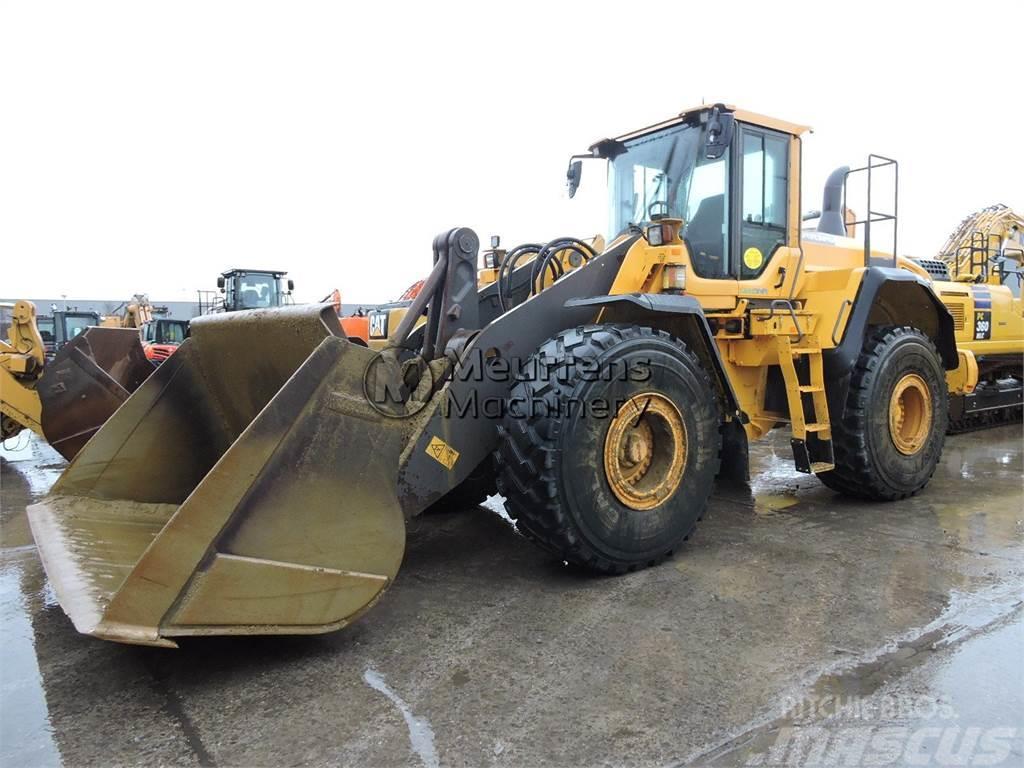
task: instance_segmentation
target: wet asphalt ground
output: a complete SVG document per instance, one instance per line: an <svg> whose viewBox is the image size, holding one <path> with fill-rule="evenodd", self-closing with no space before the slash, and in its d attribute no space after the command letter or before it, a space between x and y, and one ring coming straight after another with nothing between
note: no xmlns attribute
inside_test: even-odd
<svg viewBox="0 0 1024 768"><path fill-rule="evenodd" d="M1019 425L949 438L937 476L921 496L895 504L870 505L843 499L793 470L787 434L754 446L751 488L718 490L698 531L670 563L620 578L594 578L564 567L530 545L492 508L429 516L412 522L404 567L381 603L346 631L311 638L186 639L178 651L117 645L78 635L55 602L28 531L24 507L47 491L64 464L45 444L14 440L2 451L0 507L0 758L3 766L124 764L453 766L554 765L1024 765L1024 512L1022 435Z"/></svg>

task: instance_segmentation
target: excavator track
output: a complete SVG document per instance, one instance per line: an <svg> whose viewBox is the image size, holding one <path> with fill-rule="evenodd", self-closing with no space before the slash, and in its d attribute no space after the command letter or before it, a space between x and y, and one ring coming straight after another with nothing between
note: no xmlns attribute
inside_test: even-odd
<svg viewBox="0 0 1024 768"><path fill-rule="evenodd" d="M1024 408L1018 406L992 411L988 411L970 415L960 419L950 421L947 434L962 434L1006 425L1023 423L1024 419Z"/></svg>

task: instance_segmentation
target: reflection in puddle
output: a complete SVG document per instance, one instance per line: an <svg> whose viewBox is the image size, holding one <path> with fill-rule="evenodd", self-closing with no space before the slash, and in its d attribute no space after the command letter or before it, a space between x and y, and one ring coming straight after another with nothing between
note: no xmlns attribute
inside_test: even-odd
<svg viewBox="0 0 1024 768"><path fill-rule="evenodd" d="M0 647L4 650L0 667L0 738L4 765L45 766L60 765L61 759L50 721L35 646L30 611L37 611L53 599L48 586L41 586L40 567L24 513L25 506L48 491L66 465L63 459L46 444L37 439L20 436L1 446L3 503L0 507L0 538L3 548L0 558Z"/></svg>
<svg viewBox="0 0 1024 768"><path fill-rule="evenodd" d="M33 632L19 581L25 561L20 562L5 553L0 563L0 645L3 649L3 659L0 663L0 741L5 765L46 766L61 765L60 754L55 743L33 641Z"/></svg>
<svg viewBox="0 0 1024 768"><path fill-rule="evenodd" d="M38 499L47 493L66 467L66 461L53 449L39 438L29 437L24 432L0 445L0 459L13 466L28 485L32 500Z"/></svg>
<svg viewBox="0 0 1024 768"><path fill-rule="evenodd" d="M788 508L798 504L800 500L796 496L781 494L761 494L754 497L754 510L758 515L769 516Z"/></svg>

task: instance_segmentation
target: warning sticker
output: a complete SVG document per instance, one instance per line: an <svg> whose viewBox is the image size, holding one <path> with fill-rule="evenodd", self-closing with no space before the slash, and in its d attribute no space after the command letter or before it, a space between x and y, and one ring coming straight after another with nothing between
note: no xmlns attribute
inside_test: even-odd
<svg viewBox="0 0 1024 768"><path fill-rule="evenodd" d="M435 459L447 469L451 470L456 462L460 454L453 448L440 438L435 435L426 447L426 453Z"/></svg>
<svg viewBox="0 0 1024 768"><path fill-rule="evenodd" d="M751 270L756 270L760 268L764 260L761 250L755 247L748 247L743 254L743 262L746 267Z"/></svg>

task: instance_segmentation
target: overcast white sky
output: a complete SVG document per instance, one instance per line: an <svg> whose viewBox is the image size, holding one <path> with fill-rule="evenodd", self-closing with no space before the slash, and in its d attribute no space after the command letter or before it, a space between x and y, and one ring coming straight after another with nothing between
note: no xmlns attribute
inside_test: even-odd
<svg viewBox="0 0 1024 768"><path fill-rule="evenodd" d="M724 101L815 127L804 143L804 210L820 207L820 186L833 166L861 163L870 150L900 159L901 252L931 256L965 214L996 201L1024 208L1024 94L1019 3L694 3L412 3L50 2L0 0L0 253L5 269L0 296L122 298L141 291L161 300L194 299L196 288L213 288L216 274L231 265L289 269L300 300L317 300L338 286L346 302L386 300L429 270L432 236L452 226L471 226L482 239L499 232L507 243L600 232L605 228L603 167L586 166L581 194L569 201L563 188L566 159L596 140L663 119L702 101Z"/></svg>

